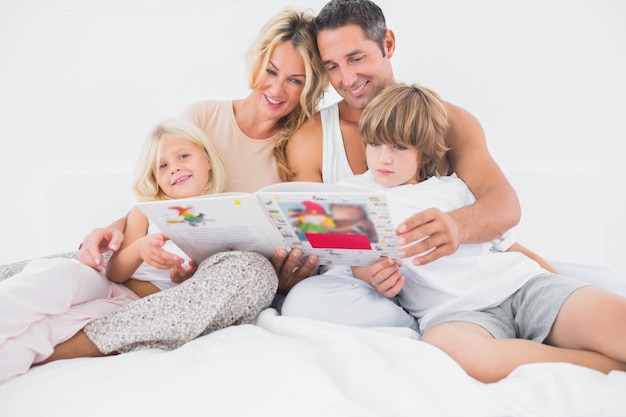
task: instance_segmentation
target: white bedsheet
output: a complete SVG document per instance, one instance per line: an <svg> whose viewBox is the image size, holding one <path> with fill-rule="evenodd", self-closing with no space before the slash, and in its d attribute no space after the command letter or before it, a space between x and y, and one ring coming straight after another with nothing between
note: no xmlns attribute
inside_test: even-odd
<svg viewBox="0 0 626 417"><path fill-rule="evenodd" d="M267 309L259 316L255 324L230 327L198 339L174 351L146 350L105 358L83 358L57 362L34 368L28 373L0 386L0 417L31 416L151 416L284 416L295 417L316 416L358 417L456 416L626 416L626 372L613 372L609 375L568 364L540 364L523 366L504 380L494 384L482 384L469 377L449 358L438 349L417 340L414 333L407 329L362 329L298 318L278 316L275 310Z"/></svg>

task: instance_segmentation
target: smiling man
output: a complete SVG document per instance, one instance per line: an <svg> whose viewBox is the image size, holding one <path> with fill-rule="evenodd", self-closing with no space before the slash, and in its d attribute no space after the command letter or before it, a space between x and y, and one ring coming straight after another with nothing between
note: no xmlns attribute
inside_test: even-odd
<svg viewBox="0 0 626 417"><path fill-rule="evenodd" d="M319 52L329 76L331 85L342 98L339 102L324 109L306 123L292 136L287 152L289 165L294 173L292 180L335 182L345 177L366 172L365 154L358 132L359 120L364 107L386 87L395 82L391 60L395 52L396 42L394 33L387 28L383 11L374 3L367 0L332 0L322 8L315 20L316 34ZM446 213L436 209L430 209L414 214L398 227L398 244L403 246L404 257L425 253L415 258L413 263L424 264L455 252L461 243L485 242L500 236L519 222L521 211L516 193L488 150L484 131L478 120L467 111L453 104L444 102L449 124L445 139L448 150L437 169L440 174L455 174L465 181L477 199L474 204ZM406 312L358 282L344 282L341 278L334 279L331 271L326 274L305 279L296 285L288 295L282 310L284 314L314 317L350 324L369 326L415 325L406 321ZM370 301L389 311L389 317L372 307ZM367 316L363 318L363 311L371 311ZM355 308L360 303L366 310ZM322 304L327 313L319 311Z"/></svg>

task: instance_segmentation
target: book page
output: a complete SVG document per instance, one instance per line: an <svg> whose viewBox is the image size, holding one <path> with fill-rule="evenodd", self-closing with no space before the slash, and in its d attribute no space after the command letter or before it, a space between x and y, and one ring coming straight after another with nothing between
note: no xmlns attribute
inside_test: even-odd
<svg viewBox="0 0 626 417"><path fill-rule="evenodd" d="M261 202L291 248L299 247L305 255L315 254L319 257L321 265L370 265L383 258L390 257L397 259L396 238L384 194L379 191L360 187L339 187L331 184L313 183L285 183L265 188L257 193ZM311 187L317 190L310 192Z"/></svg>
<svg viewBox="0 0 626 417"><path fill-rule="evenodd" d="M341 185L317 182L297 181L292 182L285 182L273 184L265 187L257 191L257 194L278 193L322 193L326 194L347 193L356 193L371 192L379 195L380 191L355 185Z"/></svg>
<svg viewBox="0 0 626 417"><path fill-rule="evenodd" d="M252 194L226 193L193 198L140 203L137 206L148 218L184 252L197 263L216 253L231 250L254 251L270 258L278 248L287 248L287 244L259 205L257 200Z"/></svg>

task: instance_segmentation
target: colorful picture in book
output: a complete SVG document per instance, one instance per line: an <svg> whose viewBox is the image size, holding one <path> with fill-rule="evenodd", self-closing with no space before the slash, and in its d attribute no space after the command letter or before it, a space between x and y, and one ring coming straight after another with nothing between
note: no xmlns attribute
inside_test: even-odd
<svg viewBox="0 0 626 417"><path fill-rule="evenodd" d="M366 204L354 203L325 203L307 200L300 202L288 202L278 203L281 209L289 219L301 241L308 241L313 248L340 249L371 249L371 243L378 243L378 237L373 223L369 217Z"/></svg>
<svg viewBox="0 0 626 417"><path fill-rule="evenodd" d="M189 207L171 206L170 205L169 210L171 210L170 214L174 214L174 218L169 218L167 222L170 224L181 223L185 223L191 226L196 226L200 224L204 223L209 220L204 217L204 213L194 213L194 208L190 206Z"/></svg>

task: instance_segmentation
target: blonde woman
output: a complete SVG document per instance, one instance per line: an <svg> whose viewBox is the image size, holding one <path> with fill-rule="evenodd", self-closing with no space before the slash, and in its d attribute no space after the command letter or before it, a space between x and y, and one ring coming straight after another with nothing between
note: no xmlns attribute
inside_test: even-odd
<svg viewBox="0 0 626 417"><path fill-rule="evenodd" d="M318 53L312 28L314 16L311 12L287 7L265 24L248 54L249 83L250 93L243 99L219 101L204 101L192 104L182 112L209 136L224 158L227 174L224 191L254 191L261 187L287 179L290 174L287 168L285 153L286 144L292 133L314 114L328 84L326 74ZM140 300L106 317L94 321L69 341L58 346L50 360L84 356L97 356L146 347L175 347L213 329L240 322L242 315L236 316L233 321L216 325L208 310L181 311L180 305L201 304L215 299L214 292L218 286L228 286L231 281L228 275L221 277L202 266L193 278L171 291L161 292ZM78 259L95 269L102 266L101 251L109 249L116 252L125 239L121 231L126 220L122 219L106 229L95 229L85 240ZM318 261L314 256L302 261L299 249L288 253L283 249L274 255L272 263L280 278L279 288L285 291L302 278L312 275L318 268ZM163 265L173 267L179 260L163 250L158 256ZM178 335L176 342L170 345L164 342L171 329L186 326ZM256 300L258 295L243 284L238 294L239 300L249 296ZM129 333L128 322L136 327ZM220 313L221 307L210 311ZM158 313L153 307L159 304ZM170 314L175 307L177 314Z"/></svg>
<svg viewBox="0 0 626 417"><path fill-rule="evenodd" d="M247 54L250 94L239 100L205 101L195 103L185 109L184 114L202 128L214 142L224 157L227 167L228 179L225 185L225 191L255 191L261 187L285 180L292 174L287 167L285 149L291 134L314 114L328 84L327 74L319 56L313 31L313 13L307 10L301 11L292 7L288 7L267 22ZM97 228L84 238L79 255L79 261L94 268L102 268L102 252L118 250L122 240L125 218L121 218L106 228ZM297 281L314 273L318 267L317 260L313 257L302 263L297 250L288 255L286 251L278 251L272 261L280 277L282 290L287 290Z"/></svg>

